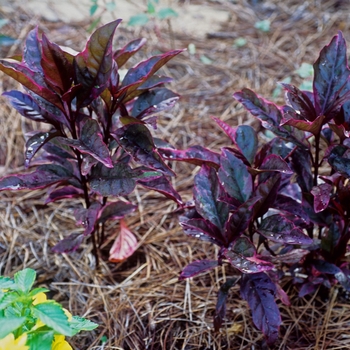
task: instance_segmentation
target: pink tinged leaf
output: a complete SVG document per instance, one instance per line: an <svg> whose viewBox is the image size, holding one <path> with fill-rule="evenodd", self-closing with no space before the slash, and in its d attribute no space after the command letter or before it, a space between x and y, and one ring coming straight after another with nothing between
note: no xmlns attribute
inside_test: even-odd
<svg viewBox="0 0 350 350"><path fill-rule="evenodd" d="M161 177L150 181L138 180L137 183L148 189L156 191L162 194L168 198L174 201L181 206L183 206L183 203L181 197L178 193L173 187L168 179L164 176Z"/></svg>
<svg viewBox="0 0 350 350"><path fill-rule="evenodd" d="M109 262L121 262L125 260L129 257L136 251L137 247L137 240L135 236L129 229L126 224L123 218L120 222L120 232L109 252Z"/></svg>
<svg viewBox="0 0 350 350"><path fill-rule="evenodd" d="M33 71L28 68L21 63L16 62L18 61L4 60L0 60L0 70L14 79L20 83L29 90L40 96L47 101L51 102L53 104L63 111L62 103L57 95L46 87L41 74Z"/></svg>
<svg viewBox="0 0 350 350"><path fill-rule="evenodd" d="M117 202L111 202L107 204L103 207L100 210L98 217L98 222L101 223L105 223L107 220L111 220L122 219L124 216L133 212L137 209L137 206L129 202L119 201L115 201Z"/></svg>
<svg viewBox="0 0 350 350"><path fill-rule="evenodd" d="M289 175L293 174L293 172L285 160L283 160L280 156L273 154L271 154L264 159L259 169L260 170L265 170L278 172Z"/></svg>
<svg viewBox="0 0 350 350"><path fill-rule="evenodd" d="M85 229L84 234L82 235L87 236L93 233L95 229L99 213L102 206L99 202L93 202L90 206L89 208L85 209L86 208L77 209L74 213L74 215L77 221L77 225L82 225Z"/></svg>
<svg viewBox="0 0 350 350"><path fill-rule="evenodd" d="M301 117L297 115L291 116L290 112L288 112L284 114L284 117L281 122L281 125L289 125L294 127L300 130L309 132L317 136L320 132L324 123L325 118L324 114L317 117L314 121L308 121L296 119L295 118Z"/></svg>
<svg viewBox="0 0 350 350"><path fill-rule="evenodd" d="M264 260L265 259L273 263L283 263L291 265L295 264L301 261L306 255L310 253L310 251L305 249L294 249L286 254L282 254L274 256L264 256Z"/></svg>
<svg viewBox="0 0 350 350"><path fill-rule="evenodd" d="M51 139L59 135L59 133L55 130L53 130L49 132L40 132L36 134L27 140L26 144L25 157L25 167L29 166L31 160L41 147Z"/></svg>
<svg viewBox="0 0 350 350"><path fill-rule="evenodd" d="M11 175L0 179L0 191L7 190L12 190L35 189L44 188L56 183L59 183L67 181L71 179L73 175L66 169L58 165L52 164L46 165L41 165L37 167L36 171L27 174Z"/></svg>
<svg viewBox="0 0 350 350"><path fill-rule="evenodd" d="M208 260L204 259L206 260L201 260L195 261L187 265L182 271L180 275L179 280L182 280L193 277L199 274L210 270L218 266L219 266L219 264L217 260Z"/></svg>
<svg viewBox="0 0 350 350"><path fill-rule="evenodd" d="M224 131L234 144L235 144L235 135L236 137L235 129L226 123L221 120L217 118L213 117L213 119L221 128Z"/></svg>
<svg viewBox="0 0 350 350"><path fill-rule="evenodd" d="M157 88L150 91L148 91L140 95L134 104L131 112L131 116L141 119L151 114L172 108L175 104L178 99L179 99L179 95L174 93L166 88Z"/></svg>
<svg viewBox="0 0 350 350"><path fill-rule="evenodd" d="M114 32L122 19L118 19L101 27L94 32L90 38L84 50L75 57L75 68L77 83L82 85L83 88L78 95L78 105L81 107L88 105L91 101L101 94L106 87L111 74L113 57L112 56L112 44Z"/></svg>
<svg viewBox="0 0 350 350"><path fill-rule="evenodd" d="M318 115L323 115L330 110L338 98L348 92L349 88L347 83L349 76L349 70L347 62L347 51L345 39L340 31L333 38L330 43L321 50L319 57L314 64L314 76L313 87L316 110Z"/></svg>
<svg viewBox="0 0 350 350"><path fill-rule="evenodd" d="M222 149L222 154L220 160L220 168L218 173L219 179L226 192L232 197L236 199L241 203L243 203L248 200L251 195L253 190L253 186L252 177L248 170L246 165L239 159L226 149Z"/></svg>
<svg viewBox="0 0 350 350"><path fill-rule="evenodd" d="M49 86L53 88L56 92L62 95L70 89L73 82L74 71L73 66L73 60L74 56L69 54L65 52L57 45L49 41L43 33L42 40L42 58L41 63L44 74L45 80Z"/></svg>
<svg viewBox="0 0 350 350"><path fill-rule="evenodd" d="M58 253L68 253L73 252L79 248L84 239L84 235L79 233L74 233L69 236L58 242L52 249L53 252Z"/></svg>
<svg viewBox="0 0 350 350"><path fill-rule="evenodd" d="M113 136L123 149L133 157L135 161L139 161L148 166L169 176L173 176L174 172L165 164L162 158L156 149L154 143L153 138L150 132L146 126L142 124L138 123L132 123L118 129Z"/></svg>
<svg viewBox="0 0 350 350"><path fill-rule="evenodd" d="M90 155L109 168L112 168L113 166L109 151L107 145L103 141L102 136L99 125L97 121L89 118L84 124L80 134L79 143L78 147L73 144L72 143L72 147L77 148L81 152Z"/></svg>
<svg viewBox="0 0 350 350"><path fill-rule="evenodd" d="M287 306L291 306L291 303L289 298L287 294L278 283L275 283L276 289L276 294L277 298L279 298L283 304Z"/></svg>
<svg viewBox="0 0 350 350"><path fill-rule="evenodd" d="M133 191L135 187L136 183L134 177L134 172L127 164L121 163L116 163L112 169L106 167L101 164L95 166L92 171L90 183L91 189L96 192L103 196L122 196L127 195Z"/></svg>
<svg viewBox="0 0 350 350"><path fill-rule="evenodd" d="M118 50L115 52L113 57L117 64L119 68L123 66L128 60L131 57L138 51L140 50L142 46L146 43L147 40L143 38L139 39L137 39L132 41L125 45L122 49Z"/></svg>
<svg viewBox="0 0 350 350"><path fill-rule="evenodd" d="M37 27L30 31L26 38L25 46L24 48L22 62L29 68L33 71L41 73L43 73L43 71L41 65L41 42L39 41L38 34L38 27Z"/></svg>
<svg viewBox="0 0 350 350"><path fill-rule="evenodd" d="M314 209L315 213L321 212L327 208L332 194L332 189L333 189L332 185L325 183L319 185L312 188L311 193L314 197Z"/></svg>
<svg viewBox="0 0 350 350"><path fill-rule="evenodd" d="M258 273L254 274L243 274L241 281L241 295L243 299L247 301L252 312L253 320L256 327L265 335L267 342L270 346L276 342L278 338L279 327L281 323L281 316L277 305L275 301L276 287L269 277L264 273Z"/></svg>
<svg viewBox="0 0 350 350"><path fill-rule="evenodd" d="M318 286L317 284L314 284L310 282L307 282L303 284L300 289L298 295L299 298L302 298L307 295L312 294L317 290Z"/></svg>
<svg viewBox="0 0 350 350"><path fill-rule="evenodd" d="M62 188L52 191L49 195L45 202L45 204L46 204L57 201L58 200L69 198L73 198L82 196L85 193L81 190L71 186L67 186L67 187Z"/></svg>
<svg viewBox="0 0 350 350"><path fill-rule="evenodd" d="M165 76L163 76L153 75L145 81L142 85L138 87L138 90L150 89L166 83L169 83L173 81L173 79L169 77Z"/></svg>
<svg viewBox="0 0 350 350"><path fill-rule="evenodd" d="M164 159L171 160L181 161L189 163L200 166L206 164L217 169L219 168L220 160L220 155L205 148L201 146L193 146L185 150L176 150L169 148L159 148L160 153Z"/></svg>
<svg viewBox="0 0 350 350"><path fill-rule="evenodd" d="M83 157L82 163L81 166L81 174L85 176L89 174L93 166L94 166L100 162L95 158L89 155L90 154L85 154Z"/></svg>

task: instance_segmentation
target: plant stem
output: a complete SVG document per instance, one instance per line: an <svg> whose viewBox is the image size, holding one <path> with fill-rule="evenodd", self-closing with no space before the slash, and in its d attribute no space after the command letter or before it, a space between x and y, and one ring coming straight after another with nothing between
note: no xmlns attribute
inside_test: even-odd
<svg viewBox="0 0 350 350"><path fill-rule="evenodd" d="M315 153L314 168L314 172L313 185L316 186L317 186L318 173L319 167L319 162L320 144L320 133L316 135L315 136Z"/></svg>

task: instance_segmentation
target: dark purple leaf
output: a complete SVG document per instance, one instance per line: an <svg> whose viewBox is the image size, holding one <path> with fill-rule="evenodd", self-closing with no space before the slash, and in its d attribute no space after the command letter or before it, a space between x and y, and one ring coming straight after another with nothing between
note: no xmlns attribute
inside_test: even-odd
<svg viewBox="0 0 350 350"><path fill-rule="evenodd" d="M330 43L321 50L319 57L314 64L314 76L313 87L316 111L317 111L317 115L326 115L330 110L338 98L347 93L349 88L347 83L349 76L349 69L347 65L347 52L346 43L341 32L339 30L338 35L334 36Z"/></svg>
<svg viewBox="0 0 350 350"><path fill-rule="evenodd" d="M213 117L213 119L221 128L224 131L234 144L236 143L235 138L235 129L226 123L221 120L217 118Z"/></svg>
<svg viewBox="0 0 350 350"><path fill-rule="evenodd" d="M169 77L165 76L152 75L149 79L148 79L141 85L139 86L138 90L150 89L169 82L173 81L173 79Z"/></svg>
<svg viewBox="0 0 350 350"><path fill-rule="evenodd" d="M111 202L104 206L100 211L98 221L99 223L103 223L109 220L121 219L126 215L131 213L137 209L137 206L129 202L119 201L115 201L117 202Z"/></svg>
<svg viewBox="0 0 350 350"><path fill-rule="evenodd" d="M58 165L52 164L46 165L41 165L37 167L36 171L26 174L11 175L3 178L0 181L0 191L7 190L37 189L47 187L53 184L62 182L67 181L72 177L71 173L63 167Z"/></svg>
<svg viewBox="0 0 350 350"><path fill-rule="evenodd" d="M29 95L23 93L19 91L13 91L4 92L3 95L8 98L12 106L23 116L27 118L32 120L51 124L55 125L65 120L63 115L61 111L55 106L51 105L50 112L44 109L48 106L41 106Z"/></svg>
<svg viewBox="0 0 350 350"><path fill-rule="evenodd" d="M121 21L120 18L99 28L92 34L84 50L76 56L74 60L76 77L77 83L82 85L82 89L78 94L78 100L77 104L81 107L86 106L94 99L101 94L106 87L111 74L113 57L112 56L112 44L114 32Z"/></svg>
<svg viewBox="0 0 350 350"><path fill-rule="evenodd" d="M158 178L150 181L142 180L138 180L137 183L148 189L156 191L160 193L179 204L181 207L183 204L181 197L178 193L173 187L170 182L165 176L162 176Z"/></svg>
<svg viewBox="0 0 350 350"><path fill-rule="evenodd" d="M41 97L46 100L50 102L62 110L63 110L62 104L58 96L52 91L43 85L39 85L43 79L41 74L33 71L28 68L21 63L12 60L0 60L0 70L20 83L25 87ZM39 83L35 80L40 80L40 83Z"/></svg>
<svg viewBox="0 0 350 350"><path fill-rule="evenodd" d="M276 199L273 205L273 207L279 210L290 213L291 214L296 215L303 219L307 225L310 221L308 216L305 212L301 204L292 198L288 196L286 196L282 194L278 194Z"/></svg>
<svg viewBox="0 0 350 350"><path fill-rule="evenodd" d="M180 275L179 280L184 280L184 279L193 277L199 274L212 269L218 266L219 266L219 264L217 260L199 260L191 263L185 267L182 271Z"/></svg>
<svg viewBox="0 0 350 350"><path fill-rule="evenodd" d="M136 183L134 178L134 174L131 168L127 164L121 163L116 163L112 169L108 168L101 164L96 165L92 171L90 183L91 189L96 192L105 197L112 196L122 196L127 195L132 192L135 187Z"/></svg>
<svg viewBox="0 0 350 350"><path fill-rule="evenodd" d="M82 235L87 236L93 233L97 222L100 211L102 206L99 202L93 202L87 209L85 208L77 209L74 213L74 215L77 221L77 225L82 225L85 229L84 234Z"/></svg>
<svg viewBox="0 0 350 350"><path fill-rule="evenodd" d="M225 240L220 230L213 224L206 220L193 218L186 221L179 222L187 236L188 235L197 238L203 241L210 242L219 246L227 245Z"/></svg>
<svg viewBox="0 0 350 350"><path fill-rule="evenodd" d="M28 167L30 163L31 160L41 147L51 139L59 135L59 133L55 130L53 130L49 132L40 132L29 138L27 142L26 141L25 162L25 166Z"/></svg>
<svg viewBox="0 0 350 350"><path fill-rule="evenodd" d="M346 157L348 148L342 145L337 145L339 146L334 147L331 152L328 158L329 165L330 164L333 168L333 169L339 172L347 177L350 177L350 158Z"/></svg>
<svg viewBox="0 0 350 350"><path fill-rule="evenodd" d="M253 190L253 185L252 178L248 170L246 165L239 159L226 149L222 149L222 154L220 160L220 168L218 174L221 184L224 188L227 193L232 197L243 203L247 201L251 195Z"/></svg>
<svg viewBox="0 0 350 350"><path fill-rule="evenodd" d="M238 101L242 103L245 108L254 116L261 120L263 127L271 131L284 139L292 142L295 144L305 148L305 145L299 140L289 131L287 129L280 125L282 118L282 114L278 106L258 96L251 90L247 89L243 89L242 91L238 92L233 95Z"/></svg>
<svg viewBox="0 0 350 350"><path fill-rule="evenodd" d="M286 113L284 114L284 118L281 122L281 125L289 125L294 127L300 130L309 132L317 136L320 132L324 123L325 118L324 114L317 117L314 121L308 121L292 118L290 113ZM301 117L297 115L296 115L296 117Z"/></svg>
<svg viewBox="0 0 350 350"><path fill-rule="evenodd" d="M294 226L293 222L289 220L283 216L279 214L275 214L267 217L262 220L261 224L258 229L257 232L267 238L271 241L276 242L287 244L301 244L303 245L308 244L312 244L313 240L306 235L301 230Z"/></svg>
<svg viewBox="0 0 350 350"><path fill-rule="evenodd" d="M258 141L257 136L255 131L251 126L247 125L239 125L235 131L235 142L237 146L238 146L242 153L249 162L251 164L253 163L257 150L258 145Z"/></svg>
<svg viewBox="0 0 350 350"><path fill-rule="evenodd" d="M325 183L319 185L312 188L311 193L314 197L314 209L315 213L321 212L327 208L332 194L332 185Z"/></svg>
<svg viewBox="0 0 350 350"><path fill-rule="evenodd" d="M247 301L252 312L253 320L256 327L263 332L267 340L268 345L271 345L277 341L278 337L279 327L281 323L281 318L279 310L275 301L276 291L275 285L265 273L258 273L256 274L243 274L241 281L241 295L243 299Z"/></svg>
<svg viewBox="0 0 350 350"><path fill-rule="evenodd" d="M232 278L233 279L229 279L223 284L222 284L219 290L217 298L217 302L214 317L214 329L217 333L218 332L222 325L224 317L225 317L226 313L226 303L228 295L229 290L236 284L237 280Z"/></svg>
<svg viewBox="0 0 350 350"><path fill-rule="evenodd" d="M172 108L180 96L165 88L156 88L150 91L147 91L138 97L134 104L131 112L131 116L141 119L146 116L151 114Z"/></svg>
<svg viewBox="0 0 350 350"><path fill-rule="evenodd" d="M307 95L296 87L292 85L284 83L280 83L287 92L286 94L287 102L292 106L295 111L298 111L298 116L302 118L297 119L301 119L310 121L314 121L317 117L317 113L311 101Z"/></svg>
<svg viewBox="0 0 350 350"><path fill-rule="evenodd" d="M60 142L59 138L55 138L53 139L52 139L47 143L43 146L46 152L55 156L62 159L74 159L76 158L74 153L72 149L69 147L65 145Z"/></svg>
<svg viewBox="0 0 350 350"><path fill-rule="evenodd" d="M58 253L69 253L74 251L78 249L84 239L84 235L79 233L74 233L69 236L65 238L55 245L52 249L53 252Z"/></svg>
<svg viewBox="0 0 350 350"><path fill-rule="evenodd" d="M304 283L300 289L298 295L299 298L302 298L307 295L312 294L317 290L318 286L317 284L314 284L310 282L306 282L308 283Z"/></svg>
<svg viewBox="0 0 350 350"><path fill-rule="evenodd" d="M261 197L254 207L254 219L262 216L267 212L269 208L273 206L278 192L281 180L280 174L275 174L277 175L272 176L267 180L259 185L256 190L254 196Z"/></svg>
<svg viewBox="0 0 350 350"><path fill-rule="evenodd" d="M69 186L55 190L50 193L49 193L48 197L45 202L45 204L46 204L57 201L58 200L69 198L79 197L83 195L83 191L74 187L70 186Z"/></svg>
<svg viewBox="0 0 350 350"><path fill-rule="evenodd" d="M334 277L335 277L345 290L350 291L350 277L349 270L345 268L341 268L343 269L339 272L335 273Z"/></svg>
<svg viewBox="0 0 350 350"><path fill-rule="evenodd" d="M43 72L41 65L41 44L38 37L38 27L35 28L29 32L26 38L25 46L23 51L23 55L22 62L30 69L35 72L38 72L42 74Z"/></svg>
<svg viewBox="0 0 350 350"><path fill-rule="evenodd" d="M204 164L199 172L195 177L194 182L194 189L193 189L195 204L197 212L204 218L209 221L222 230L228 217L228 206L226 203L218 201L219 196L221 191L217 175L214 169L207 166Z"/></svg>
<svg viewBox="0 0 350 350"><path fill-rule="evenodd" d="M225 233L226 239L229 244L235 239L241 235L248 227L249 223L250 223L252 218L253 218L254 212L253 208L255 204L261 197L255 197L250 199L246 202L241 205L237 210L233 212L229 219L226 223L225 228Z"/></svg>
<svg viewBox="0 0 350 350"><path fill-rule="evenodd" d="M93 166L94 166L100 162L95 158L91 156L88 154L84 154L83 157L81 167L81 174L85 176L89 174Z"/></svg>
<svg viewBox="0 0 350 350"><path fill-rule="evenodd" d="M204 164L214 167L218 169L220 162L220 155L205 148L201 146L193 146L185 150L176 150L168 148L159 148L160 153L164 159L172 160L181 161L187 162L196 165L201 166Z"/></svg>
<svg viewBox="0 0 350 350"><path fill-rule="evenodd" d="M341 269L335 265L326 261L322 260L314 260L313 259L312 264L315 268L317 270L322 273L335 275L336 274L342 271L341 270Z"/></svg>
<svg viewBox="0 0 350 350"><path fill-rule="evenodd" d="M42 58L41 63L44 74L45 82L51 87L58 93L62 95L70 89L73 82L74 71L73 66L73 56L69 55L65 52L57 45L49 41L43 33L42 40Z"/></svg>
<svg viewBox="0 0 350 350"><path fill-rule="evenodd" d="M137 39L130 42L121 49L115 52L113 57L116 62L118 66L118 68L122 67L128 60L128 59L132 56L138 51L139 51L141 47L145 44L147 40L143 38L139 39Z"/></svg>
<svg viewBox="0 0 350 350"><path fill-rule="evenodd" d="M97 121L89 118L83 126L79 140L68 139L66 138L61 138L60 142L70 146L77 149L81 152L89 155L93 157L103 164L107 167L112 168L113 166L112 162L107 145L103 142L103 138L100 129L100 127Z"/></svg>
<svg viewBox="0 0 350 350"><path fill-rule="evenodd" d="M274 172L279 172L283 174L290 175L294 174L293 173L286 161L284 161L280 156L273 154L269 154L263 161L260 167L259 166L259 171L261 171L266 172L260 175L259 180L260 183L266 181L270 176L269 172L273 171Z"/></svg>
<svg viewBox="0 0 350 350"><path fill-rule="evenodd" d="M116 141L122 146L124 150L128 153L137 161L167 175L172 176L174 175L173 171L166 165L156 149L154 144L153 139L151 134L145 125L137 123L132 123L118 129L115 136Z"/></svg>
<svg viewBox="0 0 350 350"><path fill-rule="evenodd" d="M309 152L299 148L298 148L292 153L291 162L291 166L297 176L297 182L301 188L302 192L310 192L313 186L313 180L312 165L311 158Z"/></svg>
<svg viewBox="0 0 350 350"><path fill-rule="evenodd" d="M323 232L321 240L321 249L329 253L333 256L336 249L341 239L342 234L341 233L339 226L336 222L332 222L326 229L325 232Z"/></svg>
<svg viewBox="0 0 350 350"><path fill-rule="evenodd" d="M284 254L280 254L275 256L270 255L268 256L264 256L264 259L273 263L278 264L283 263L291 265L293 265L301 262L304 257L310 253L310 251L305 249L292 249L291 251Z"/></svg>

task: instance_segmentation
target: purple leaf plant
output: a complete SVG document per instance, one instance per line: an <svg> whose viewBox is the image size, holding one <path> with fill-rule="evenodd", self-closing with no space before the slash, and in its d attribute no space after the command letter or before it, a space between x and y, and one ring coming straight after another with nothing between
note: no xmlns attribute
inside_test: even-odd
<svg viewBox="0 0 350 350"><path fill-rule="evenodd" d="M63 253L75 251L87 237L92 237L93 251L98 263L98 249L105 240L104 229L105 221L113 219L122 219L137 208L125 198L138 185L159 192L172 199L181 206L181 198L167 178L174 175L173 171L167 166L157 148L148 125L156 127L156 118L154 114L172 107L180 97L163 86L172 79L155 73L182 50L175 50L149 58L129 69L122 80L118 71L145 43L144 39L133 40L121 49L113 50L113 36L121 20L116 20L97 29L91 36L82 52L72 55L48 39L44 34L40 37L38 28L33 29L27 36L22 56L11 59L0 59L0 70L23 85L24 91L9 91L4 93L11 104L23 117L50 125L45 131L37 131L26 141L25 166L32 169L22 174L13 174L0 179L0 190L26 190L48 188L47 204L58 200L81 197L86 204L75 212L77 223L84 231L71 234L53 248L54 252Z"/></svg>
<svg viewBox="0 0 350 350"><path fill-rule="evenodd" d="M250 113L261 121L263 127L277 136L268 142L263 142L251 126L243 125L234 128L219 119L213 118L229 138L232 144L222 148L221 155L199 146L183 151L166 148L160 150L166 159L192 163L201 167L194 180L194 205L179 219L186 234L219 246L217 259L196 261L184 268L180 276L180 280L192 277L224 264L232 265L240 279L241 296L250 304L254 325L262 331L269 346L277 341L281 319L276 298L289 305L288 297L279 284L279 278L287 273L300 288L300 296L315 292L319 287L329 287L338 282L346 290L350 291L350 272L346 258L350 234L350 72L347 61L346 43L340 31L322 51L313 66L314 70L313 92L302 91L293 85L282 84L286 97L286 105L280 106L266 100L247 88L232 95ZM225 321L226 303L229 290L236 282L235 278L227 280L219 290L214 325L217 331Z"/></svg>

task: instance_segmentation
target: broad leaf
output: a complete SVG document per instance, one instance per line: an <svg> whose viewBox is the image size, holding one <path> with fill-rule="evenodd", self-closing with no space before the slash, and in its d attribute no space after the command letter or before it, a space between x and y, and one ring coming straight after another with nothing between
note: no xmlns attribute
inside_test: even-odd
<svg viewBox="0 0 350 350"><path fill-rule="evenodd" d="M77 225L82 225L85 229L84 234L82 235L87 236L94 232L98 217L102 206L99 202L93 202L87 209L85 208L77 209L74 213L74 215L77 221Z"/></svg>
<svg viewBox="0 0 350 350"><path fill-rule="evenodd" d="M92 171L90 183L91 189L96 192L103 196L122 196L127 195L132 192L135 187L136 183L134 178L134 174L131 168L127 164L121 163L116 163L112 169L106 167L99 163Z"/></svg>
<svg viewBox="0 0 350 350"><path fill-rule="evenodd" d="M217 260L199 260L191 263L186 266L182 271L180 275L179 280L184 280L184 279L193 277L199 274L210 270L218 266L219 266L219 264Z"/></svg>
<svg viewBox="0 0 350 350"><path fill-rule="evenodd" d="M113 57L117 64L119 68L123 66L128 60L131 57L138 51L140 50L142 46L146 43L147 40L143 38L139 39L137 39L130 42L123 47L123 48L116 51L115 52Z"/></svg>
<svg viewBox="0 0 350 350"><path fill-rule="evenodd" d="M223 149L220 161L220 168L218 174L221 184L229 195L241 203L243 203L248 200L252 193L253 189L253 185L252 178L248 170L246 165L239 159L226 149Z"/></svg>
<svg viewBox="0 0 350 350"><path fill-rule="evenodd" d="M283 216L279 214L275 214L267 217L262 220L261 224L258 229L257 232L267 238L271 241L276 242L287 244L312 244L313 240L305 234L298 228L294 226L293 222L289 220Z"/></svg>
<svg viewBox="0 0 350 350"><path fill-rule="evenodd" d="M322 115L318 116L315 120L311 121L307 121L298 119L299 116L293 111L288 110L284 109L284 117L281 122L281 125L289 125L294 127L300 130L309 132L317 136L320 132L324 123L325 117L326 116Z"/></svg>
<svg viewBox="0 0 350 350"><path fill-rule="evenodd" d="M315 269L322 273L335 275L336 274L342 271L341 270L341 269L335 265L329 262L322 260L317 259L312 261L312 265L316 268Z"/></svg>
<svg viewBox="0 0 350 350"><path fill-rule="evenodd" d="M111 74L113 57L112 56L112 43L114 33L121 20L119 19L101 27L94 32L90 38L84 50L76 56L74 60L75 66L75 71L77 83L82 85L82 89L78 94L78 106L83 107L88 105L94 99L101 94L103 90L107 87L107 83Z"/></svg>
<svg viewBox="0 0 350 350"><path fill-rule="evenodd" d="M26 321L26 317L0 317L0 340L4 338L9 334L13 332L17 329Z"/></svg>
<svg viewBox="0 0 350 350"><path fill-rule="evenodd" d="M154 75L149 78L141 85L138 88L138 90L143 90L150 89L169 82L173 81L173 79L169 77L165 76L162 76Z"/></svg>
<svg viewBox="0 0 350 350"><path fill-rule="evenodd" d="M273 207L279 210L298 216L304 220L307 225L310 221L308 216L305 212L301 204L297 201L289 196L286 196L282 194L278 194L275 201L273 205Z"/></svg>
<svg viewBox="0 0 350 350"><path fill-rule="evenodd" d="M172 170L165 164L162 158L156 149L154 143L152 136L150 132L145 125L137 123L132 123L118 129L114 136L116 140L124 149L128 153L137 161L142 162L142 164L150 167L167 175L173 176L174 174Z"/></svg>
<svg viewBox="0 0 350 350"><path fill-rule="evenodd" d="M255 131L251 126L247 125L239 125L235 131L235 142L237 146L238 146L242 153L249 162L251 165L253 162L257 151L258 143L257 135Z"/></svg>
<svg viewBox="0 0 350 350"><path fill-rule="evenodd" d="M325 183L319 185L312 188L311 193L314 197L314 209L315 213L321 212L327 208L332 194L332 185Z"/></svg>
<svg viewBox="0 0 350 350"><path fill-rule="evenodd" d="M197 212L204 218L211 222L217 227L222 230L228 217L228 206L226 203L217 201L220 195L221 190L219 183L218 178L214 169L207 166L204 164L199 172L195 177L194 182L194 189L193 189L195 204Z"/></svg>
<svg viewBox="0 0 350 350"><path fill-rule="evenodd" d="M347 52L346 43L341 32L339 30L338 35L334 36L330 43L321 50L319 57L314 64L314 76L313 87L316 110L318 115L325 115L332 107L337 99L348 92L347 82L349 77L349 69L347 65Z"/></svg>
<svg viewBox="0 0 350 350"><path fill-rule="evenodd" d="M28 334L27 339L27 344L30 344L30 350L50 350L53 348L52 345L54 338L54 333L53 331L45 330L41 331L39 330L35 330L35 332L30 333L26 333ZM60 344L62 344L63 343L57 343L61 345L58 346L65 346Z"/></svg>
<svg viewBox="0 0 350 350"><path fill-rule="evenodd" d="M131 213L137 209L137 206L129 202L119 201L115 201L117 202L111 202L106 205L100 210L98 220L99 223L103 223L107 221L108 220L112 220L121 219L126 215Z"/></svg>
<svg viewBox="0 0 350 350"><path fill-rule="evenodd" d="M99 325L93 322L81 317L77 316L73 316L71 320L70 321L70 326L72 329L74 333L72 334L74 335L82 330L89 331L96 329Z"/></svg>
<svg viewBox="0 0 350 350"><path fill-rule="evenodd" d="M333 169L339 172L347 177L350 177L350 157L347 156L348 152L348 148L342 145L337 145L339 146L334 147L331 152L328 158L329 165L330 164L333 168Z"/></svg>
<svg viewBox="0 0 350 350"><path fill-rule="evenodd" d="M34 316L41 320L43 323L50 327L56 332L63 335L67 336L71 336L72 332L66 315L63 310L61 305L53 301L49 301L37 304L31 308Z"/></svg>
<svg viewBox="0 0 350 350"><path fill-rule="evenodd" d="M258 273L256 274L243 274L241 281L241 297L247 301L252 312L253 320L254 323L257 328L262 331L266 338L269 345L272 345L278 338L278 333L281 322L280 313L275 301L276 289L275 285L265 273Z"/></svg>
<svg viewBox="0 0 350 350"><path fill-rule="evenodd" d="M303 192L310 192L313 186L313 182L312 165L311 158L309 152L299 148L297 148L293 153L291 158L292 162L292 168L297 175L297 181L300 187Z"/></svg>
<svg viewBox="0 0 350 350"><path fill-rule="evenodd" d="M73 233L67 237L57 243L52 249L53 252L58 253L69 253L74 251L78 249L83 241L84 239L84 235L80 233Z"/></svg>
<svg viewBox="0 0 350 350"><path fill-rule="evenodd" d="M36 274L35 270L28 268L27 268L15 273L14 277L14 281L19 290L24 293L28 293L32 287L34 283L36 278Z"/></svg>
<svg viewBox="0 0 350 350"><path fill-rule="evenodd" d="M35 72L38 72L42 74L43 72L41 65L41 42L39 41L38 34L38 27L35 28L29 32L26 38L25 45L23 52L23 57L22 62L30 69Z"/></svg>
<svg viewBox="0 0 350 350"><path fill-rule="evenodd" d="M121 262L131 256L135 251L137 247L137 241L135 236L129 229L123 219L121 219L120 224L120 232L109 252L109 262Z"/></svg>

